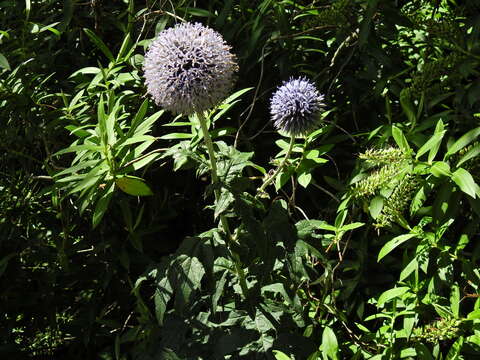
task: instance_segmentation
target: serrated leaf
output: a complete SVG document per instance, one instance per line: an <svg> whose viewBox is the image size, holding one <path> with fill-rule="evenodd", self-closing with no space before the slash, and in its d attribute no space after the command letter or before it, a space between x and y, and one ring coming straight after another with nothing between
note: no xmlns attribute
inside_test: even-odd
<svg viewBox="0 0 480 360"><path fill-rule="evenodd" d="M120 177L115 179L116 185L124 192L130 195L137 196L148 196L153 195L153 192L143 179L134 176L126 175L127 176Z"/></svg>

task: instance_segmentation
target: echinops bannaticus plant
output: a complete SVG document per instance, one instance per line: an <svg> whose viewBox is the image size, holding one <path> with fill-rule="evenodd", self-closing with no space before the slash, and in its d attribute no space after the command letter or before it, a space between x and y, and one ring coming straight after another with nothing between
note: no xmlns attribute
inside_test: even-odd
<svg viewBox="0 0 480 360"><path fill-rule="evenodd" d="M307 135L320 125L320 117L323 110L324 102L324 96L320 94L313 83L305 77L291 78L280 86L273 95L270 101L270 112L274 127L285 135L290 136L290 143L285 157L272 176L268 177L259 189L259 194L262 194L267 186L273 182L285 165L289 158L295 142L295 137Z"/></svg>
<svg viewBox="0 0 480 360"><path fill-rule="evenodd" d="M271 99L270 112L272 120L276 129L280 130L289 135L294 136L305 135L319 125L321 113L325 104L323 102L324 96L320 94L313 83L304 77L301 77L296 79L292 78L285 82L277 90L273 95Z"/></svg>
<svg viewBox="0 0 480 360"><path fill-rule="evenodd" d="M169 29L162 31L149 47L145 56L144 67L147 91L159 106L176 114L190 115L195 114L199 122L209 157L212 183L216 186L219 182L217 171L217 163L215 151L208 129L208 124L204 112L216 106L227 97L234 84L234 75L238 68L235 55L230 52L230 48L219 33L198 23L180 23ZM244 296L247 297L248 289L239 256L232 249L234 239L230 231L228 221L224 214L219 214L220 221L236 270ZM214 192L216 202L220 200L221 194L219 187L215 187Z"/></svg>
<svg viewBox="0 0 480 360"><path fill-rule="evenodd" d="M207 110L219 104L228 94L233 87L234 79L234 74L238 69L235 56L230 52L230 48L219 33L198 23L182 23L162 31L151 44L145 56L144 67L147 90L158 105L176 114L181 113L186 115Z"/></svg>

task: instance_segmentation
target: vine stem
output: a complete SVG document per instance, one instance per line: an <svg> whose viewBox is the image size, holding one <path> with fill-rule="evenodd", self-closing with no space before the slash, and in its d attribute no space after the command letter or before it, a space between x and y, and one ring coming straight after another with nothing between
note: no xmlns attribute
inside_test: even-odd
<svg viewBox="0 0 480 360"><path fill-rule="evenodd" d="M284 167L286 163L290 157L295 141L295 137L293 135L290 137L290 141L288 149L284 159L271 176L267 178L267 179L258 190L257 195L257 196L265 191L266 187L272 183Z"/></svg>
<svg viewBox="0 0 480 360"><path fill-rule="evenodd" d="M205 143L209 155L212 183L214 187L215 202L219 201L221 194L220 189L217 188L218 182L218 178L217 161L212 141L208 129L206 120L203 112L198 111L196 114L199 120ZM219 216L221 225L226 235L226 241L228 249L234 261L235 266L235 270L238 276L243 296L248 300L248 288L244 271L241 265L241 262L238 254L232 250L232 246L235 241L230 230L227 218L221 214Z"/></svg>

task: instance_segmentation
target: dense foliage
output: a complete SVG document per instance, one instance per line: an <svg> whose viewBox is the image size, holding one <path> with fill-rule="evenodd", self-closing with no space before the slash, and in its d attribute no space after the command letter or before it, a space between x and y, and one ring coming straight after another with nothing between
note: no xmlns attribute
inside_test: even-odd
<svg viewBox="0 0 480 360"><path fill-rule="evenodd" d="M473 359L480 353L480 244L480 164L480 4L475 0L309 0L206 1L122 0L4 0L0 2L0 306L0 354L1 358L150 360L157 359ZM201 23L222 35L238 62L235 86L220 106L184 117L162 109L147 95L143 63L148 46L160 32L182 22ZM308 92L319 102L311 112L322 117L311 132L294 137L309 127L285 120L280 112L293 89L281 94L274 107L275 119L294 135L277 131L271 118L270 98L285 81L301 77L309 82Z"/></svg>

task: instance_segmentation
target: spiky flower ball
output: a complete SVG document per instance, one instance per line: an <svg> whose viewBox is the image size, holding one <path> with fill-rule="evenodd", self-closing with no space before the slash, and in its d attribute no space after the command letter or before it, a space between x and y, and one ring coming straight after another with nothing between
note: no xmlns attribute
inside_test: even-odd
<svg viewBox="0 0 480 360"><path fill-rule="evenodd" d="M194 112L206 110L217 105L227 96L233 85L234 79L234 74L238 69L235 56L230 52L230 48L219 33L198 23L181 23L160 33L150 46L145 56L144 67L147 91L153 98L158 105L176 114L181 113L188 115Z"/></svg>
<svg viewBox="0 0 480 360"><path fill-rule="evenodd" d="M320 94L313 83L304 77L301 77L296 79L292 78L282 84L272 96L270 106L270 111L272 120L276 129L280 130L291 136L305 135L319 125L320 116L324 105L324 96Z"/></svg>

